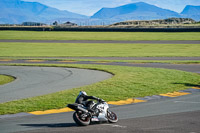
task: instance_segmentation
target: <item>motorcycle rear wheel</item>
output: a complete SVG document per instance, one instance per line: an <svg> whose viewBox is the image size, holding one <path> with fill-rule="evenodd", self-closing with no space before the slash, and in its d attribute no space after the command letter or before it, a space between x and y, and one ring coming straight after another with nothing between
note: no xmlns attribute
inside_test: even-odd
<svg viewBox="0 0 200 133"><path fill-rule="evenodd" d="M84 118L84 119L79 116L77 112L74 112L73 117L73 118L77 125L78 124L80 126L86 126L90 124L90 117L88 117Z"/></svg>
<svg viewBox="0 0 200 133"><path fill-rule="evenodd" d="M107 111L107 116L108 122L112 123L116 123L118 121L118 117L117 116L114 112L110 111Z"/></svg>

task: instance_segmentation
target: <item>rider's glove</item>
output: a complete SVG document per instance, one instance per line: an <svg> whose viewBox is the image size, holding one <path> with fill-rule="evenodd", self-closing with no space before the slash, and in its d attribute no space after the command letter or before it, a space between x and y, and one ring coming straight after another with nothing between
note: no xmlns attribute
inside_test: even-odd
<svg viewBox="0 0 200 133"><path fill-rule="evenodd" d="M98 99L99 102L104 102L104 100L99 98Z"/></svg>
<svg viewBox="0 0 200 133"><path fill-rule="evenodd" d="M102 99L98 98L98 101L101 102L101 100Z"/></svg>

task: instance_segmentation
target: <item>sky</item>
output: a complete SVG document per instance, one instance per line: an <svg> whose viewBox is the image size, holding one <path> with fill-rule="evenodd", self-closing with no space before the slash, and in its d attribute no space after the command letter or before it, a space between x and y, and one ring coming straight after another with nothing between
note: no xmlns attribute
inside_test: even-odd
<svg viewBox="0 0 200 133"><path fill-rule="evenodd" d="M173 11L175 11L179 13L183 10L186 5L199 5L200 7L200 0L21 0L24 1L39 2L46 5L62 10L65 10L84 15L91 16L96 12L102 8L104 7L108 7L110 8L119 6L131 3L140 2L145 2L165 9L169 9Z"/></svg>

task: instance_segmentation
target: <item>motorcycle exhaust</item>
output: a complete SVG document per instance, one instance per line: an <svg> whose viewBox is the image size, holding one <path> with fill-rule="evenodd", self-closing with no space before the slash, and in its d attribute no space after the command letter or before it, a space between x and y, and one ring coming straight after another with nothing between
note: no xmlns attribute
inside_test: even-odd
<svg viewBox="0 0 200 133"><path fill-rule="evenodd" d="M83 111L84 113L88 113L89 112L85 109L79 106L78 105L77 109Z"/></svg>
<svg viewBox="0 0 200 133"><path fill-rule="evenodd" d="M85 112L83 113L88 113L88 110L85 109L80 106L81 105L75 104L69 104L66 106L74 110L79 110Z"/></svg>

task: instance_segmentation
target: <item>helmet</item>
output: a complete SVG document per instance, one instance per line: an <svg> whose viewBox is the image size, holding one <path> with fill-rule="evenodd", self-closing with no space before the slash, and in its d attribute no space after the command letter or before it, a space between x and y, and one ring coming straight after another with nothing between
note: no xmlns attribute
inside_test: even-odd
<svg viewBox="0 0 200 133"><path fill-rule="evenodd" d="M88 94L84 91L80 91L79 95L86 95Z"/></svg>

